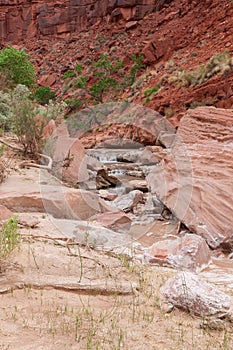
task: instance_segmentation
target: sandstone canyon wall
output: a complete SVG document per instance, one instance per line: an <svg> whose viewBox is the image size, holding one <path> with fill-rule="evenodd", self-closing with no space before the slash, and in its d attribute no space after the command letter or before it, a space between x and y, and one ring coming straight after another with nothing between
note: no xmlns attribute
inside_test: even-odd
<svg viewBox="0 0 233 350"><path fill-rule="evenodd" d="M65 38L71 33L78 33L82 30L86 29L99 21L113 22L121 19L128 20L138 20L144 17L148 13L152 12L162 2L154 0L66 0L62 1L56 0L47 1L43 0L1 0L0 5L0 39L2 43L7 42L15 42L36 37L42 38L46 36L61 38Z"/></svg>

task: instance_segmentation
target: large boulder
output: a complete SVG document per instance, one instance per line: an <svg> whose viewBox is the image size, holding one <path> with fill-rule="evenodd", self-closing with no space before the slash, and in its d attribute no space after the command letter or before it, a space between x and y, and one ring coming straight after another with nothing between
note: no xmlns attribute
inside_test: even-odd
<svg viewBox="0 0 233 350"><path fill-rule="evenodd" d="M55 139L54 146L54 151L52 157L54 162L56 174L60 176L64 180L75 185L79 182L83 182L88 180L89 178L85 156L85 151L83 146L81 142L77 138L63 137L59 137Z"/></svg>
<svg viewBox="0 0 233 350"><path fill-rule="evenodd" d="M210 251L208 246L203 238L196 235L190 234L186 234L185 236L177 238L169 238L160 240L144 251L144 259L152 264L158 264L164 266L170 266L177 269L182 269L194 271L196 272L201 270L209 264L211 255L210 256Z"/></svg>
<svg viewBox="0 0 233 350"><path fill-rule="evenodd" d="M147 180L152 193L155 193L166 206L192 231L203 237L212 248L216 248L220 246L225 249L232 249L233 245L232 215L233 199L233 110L217 109L213 107L200 107L193 110L189 110L186 115L182 118L175 141L171 150L158 166L154 167L152 172L148 175Z"/></svg>
<svg viewBox="0 0 233 350"><path fill-rule="evenodd" d="M163 292L166 299L172 304L176 307L187 311L195 314L199 316L206 317L212 316L221 318L224 317L232 317L232 302L230 296L229 296L218 289L214 286L206 282L202 279L196 275L190 272L180 272L168 280L163 288Z"/></svg>

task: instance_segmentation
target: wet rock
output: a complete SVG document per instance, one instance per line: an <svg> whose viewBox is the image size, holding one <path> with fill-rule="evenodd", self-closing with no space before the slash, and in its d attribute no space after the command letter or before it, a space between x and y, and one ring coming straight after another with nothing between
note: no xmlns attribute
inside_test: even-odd
<svg viewBox="0 0 233 350"><path fill-rule="evenodd" d="M123 212L117 212L115 213L108 213L98 214L94 216L89 219L91 221L95 224L99 224L104 227L108 228L115 231L122 232L128 231L130 229L131 223L132 220Z"/></svg>
<svg viewBox="0 0 233 350"><path fill-rule="evenodd" d="M6 220L10 218L14 215L13 212L6 207L2 205L0 205L0 221L2 221Z"/></svg>
<svg viewBox="0 0 233 350"><path fill-rule="evenodd" d="M143 203L144 199L144 197L143 192L142 192L138 190L133 190L135 191L132 191L127 194L121 196L114 200L112 203L115 207L119 209L125 211L123 212L128 212L133 211L133 210L138 204L139 203Z"/></svg>
<svg viewBox="0 0 233 350"><path fill-rule="evenodd" d="M143 212L145 213L143 214L162 214L163 210L164 210L164 206L163 204L156 196L149 193L146 199L146 201Z"/></svg>
<svg viewBox="0 0 233 350"><path fill-rule="evenodd" d="M148 188L146 180L132 180L128 182L127 186L131 188L133 189L131 190L139 190L143 192L148 192Z"/></svg>
<svg viewBox="0 0 233 350"><path fill-rule="evenodd" d="M134 163L138 162L139 159L141 154L141 151L137 150L132 151L134 152L123 152L117 155L117 161L120 162L125 162Z"/></svg>
<svg viewBox="0 0 233 350"><path fill-rule="evenodd" d="M152 192L157 194L160 199L173 213L180 220L192 231L205 238L210 247L215 248L220 247L231 250L233 248L232 227L233 189L233 155L233 110L218 109L213 107L200 107L193 110L189 110L186 116L182 118L175 142L171 150L160 164L146 177Z"/></svg>
<svg viewBox="0 0 233 350"><path fill-rule="evenodd" d="M207 266L210 261L210 251L204 239L196 235L190 234L186 234L185 236L177 238L170 238L158 241L155 243L145 251L144 258L146 261L152 264L158 264L164 266L170 266L177 269L184 269L194 271L196 272L201 270Z"/></svg>
<svg viewBox="0 0 233 350"><path fill-rule="evenodd" d="M173 277L168 280L163 288L163 292L166 299L172 304L176 307L187 311L195 314L199 316L204 317L212 316L220 318L225 317L232 317L232 305L230 296L229 296L218 289L215 286L208 283L196 275L190 272L180 272Z"/></svg>
<svg viewBox="0 0 233 350"><path fill-rule="evenodd" d="M106 169L101 169L97 171L96 182L96 188L99 189L103 188L107 188L111 186L115 186L120 182L117 177L108 174L108 173Z"/></svg>

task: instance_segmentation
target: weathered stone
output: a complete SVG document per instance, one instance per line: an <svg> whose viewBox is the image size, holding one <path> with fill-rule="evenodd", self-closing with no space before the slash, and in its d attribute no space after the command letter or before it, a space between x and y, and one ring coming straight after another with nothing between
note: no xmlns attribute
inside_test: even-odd
<svg viewBox="0 0 233 350"><path fill-rule="evenodd" d="M88 175L84 148L79 140L75 138L65 137L59 137L54 139L54 143L52 139L52 146L54 147L54 151L52 156L54 163L54 167L57 174L64 180L73 184L77 184L79 182L83 182L89 180L89 175Z"/></svg>
<svg viewBox="0 0 233 350"><path fill-rule="evenodd" d="M22 226L30 228L34 228L38 226L40 221L39 220L38 218L30 214L26 213L19 213L21 214L17 214L18 222L18 224L22 225Z"/></svg>
<svg viewBox="0 0 233 350"><path fill-rule="evenodd" d="M131 231L130 229L131 234L135 237L137 237L137 240L141 243L143 247L149 247L155 243L159 241L161 242L162 239L167 239L168 237L172 237L175 239L177 236L177 232L179 228L179 223L175 220L165 221L157 220L154 218L153 222L147 225L138 225L137 229L131 225Z"/></svg>
<svg viewBox="0 0 233 350"><path fill-rule="evenodd" d="M120 182L117 177L108 174L108 173L106 169L102 168L97 171L96 182L96 188L99 189L103 188L107 188L111 186L115 186Z"/></svg>
<svg viewBox="0 0 233 350"><path fill-rule="evenodd" d="M146 180L131 180L130 182L129 180L128 186L132 188L132 190L139 190L143 192L148 192L148 188Z"/></svg>
<svg viewBox="0 0 233 350"><path fill-rule="evenodd" d="M152 264L158 264L164 266L169 266L173 267L177 269L185 269L197 272L201 270L207 266L210 260L210 251L204 239L196 235L190 234L186 234L185 236L173 239L169 238L159 241L155 243L145 251L145 260Z"/></svg>
<svg viewBox="0 0 233 350"><path fill-rule="evenodd" d="M50 75L46 74L48 75L42 75L39 80L38 83L41 86L48 86L50 87L56 83L56 76L54 75Z"/></svg>
<svg viewBox="0 0 233 350"><path fill-rule="evenodd" d="M144 200L143 192L142 192L138 190L133 190L135 191L132 191L127 194L123 195L119 197L113 201L111 203L117 208L124 211L124 212L128 212L133 211L133 209L139 204L137 203L142 203Z"/></svg>
<svg viewBox="0 0 233 350"><path fill-rule="evenodd" d="M137 21L130 21L125 24L125 28L128 30L136 27L138 23Z"/></svg>
<svg viewBox="0 0 233 350"><path fill-rule="evenodd" d="M178 131L176 140L170 152L160 164L153 169L147 178L152 193L156 193L162 202L192 231L203 237L212 248L216 248L220 246L227 249L232 249L233 245L232 217L233 197L233 110L217 109L213 107L200 107L193 110L189 110L186 116L182 118Z"/></svg>
<svg viewBox="0 0 233 350"><path fill-rule="evenodd" d="M153 164L158 163L166 156L166 153L162 147L156 146L147 146L143 151L140 157L140 162L145 165L149 165Z"/></svg>
<svg viewBox="0 0 233 350"><path fill-rule="evenodd" d="M0 205L0 221L2 221L6 220L10 218L14 215L13 212L6 207L2 205Z"/></svg>
<svg viewBox="0 0 233 350"><path fill-rule="evenodd" d="M131 223L131 219L123 212L118 212L114 213L108 213L98 214L90 218L89 220L101 225L102 226L110 229L116 231L127 231L130 229Z"/></svg>
<svg viewBox="0 0 233 350"><path fill-rule="evenodd" d="M118 211L111 206L108 206L105 201L100 198L97 194L86 191L64 187L57 179L53 177L46 171L38 171L38 169L26 169L24 174L18 174L16 173L9 176L4 184L0 184L0 204L16 212L41 212L48 213L58 218L74 219L79 220L85 220L98 213L102 213L106 211L114 212Z"/></svg>
<svg viewBox="0 0 233 350"><path fill-rule="evenodd" d="M87 221L68 220L60 219L53 219L53 222L60 231L67 237L73 239L77 243L84 245L90 246L96 249L121 253L126 254L127 252L126 248L132 246L132 237L124 233L115 232L107 228L103 227L100 228L100 225ZM132 249L131 252L132 255Z"/></svg>
<svg viewBox="0 0 233 350"><path fill-rule="evenodd" d="M107 190L102 189L98 191L100 192L99 193L100 197L104 199L105 200L111 201L117 198L118 196L118 194L116 193L112 193Z"/></svg>
<svg viewBox="0 0 233 350"><path fill-rule="evenodd" d="M206 282L200 278L196 275L190 272L180 272L173 277L168 280L165 285L163 291L166 299L172 304L176 307L187 311L195 314L199 316L205 317L212 316L221 318L222 317L232 317L232 305L230 296L229 296L218 289L214 286Z"/></svg>

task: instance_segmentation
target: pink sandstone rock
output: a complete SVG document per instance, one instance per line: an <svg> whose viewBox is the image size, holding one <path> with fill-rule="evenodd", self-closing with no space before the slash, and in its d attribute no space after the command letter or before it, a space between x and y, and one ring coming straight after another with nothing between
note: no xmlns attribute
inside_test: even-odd
<svg viewBox="0 0 233 350"><path fill-rule="evenodd" d="M0 221L2 221L6 220L10 218L14 215L13 212L4 206L2 205L0 205Z"/></svg>
<svg viewBox="0 0 233 350"><path fill-rule="evenodd" d="M169 154L161 162L148 176L147 180L151 189L170 210L193 232L203 237L212 248L220 247L231 250L233 246L233 221L232 217L233 201L233 110L218 109L213 107L200 107L193 110L189 110L186 115L181 120L176 139Z"/></svg>
<svg viewBox="0 0 233 350"><path fill-rule="evenodd" d="M230 296L229 296L218 289L215 286L208 283L196 275L190 272L180 272L168 280L163 288L163 292L166 299L172 304L176 307L187 311L195 314L199 316L205 317L212 316L221 318L226 317L232 318L232 302Z"/></svg>
<svg viewBox="0 0 233 350"><path fill-rule="evenodd" d="M169 238L161 240L153 244L152 246L145 250L145 260L152 264L158 264L164 266L170 266L179 269L184 269L194 271L199 271L206 267L210 260L210 251L208 246L203 238L199 236L192 234L186 234L185 236L177 238Z"/></svg>

